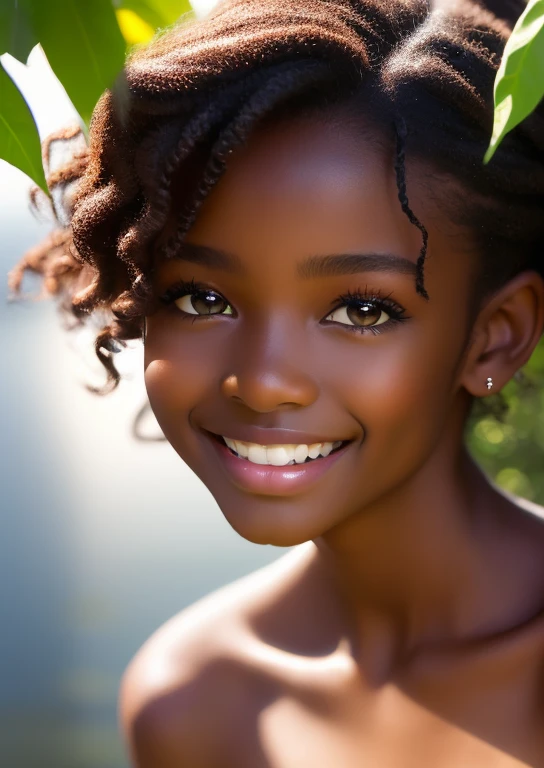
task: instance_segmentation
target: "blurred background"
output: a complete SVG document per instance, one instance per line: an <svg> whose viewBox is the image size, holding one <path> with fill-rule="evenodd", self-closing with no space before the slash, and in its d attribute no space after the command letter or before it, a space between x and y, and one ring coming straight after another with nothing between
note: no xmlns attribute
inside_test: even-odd
<svg viewBox="0 0 544 768"><path fill-rule="evenodd" d="M116 392L104 399L88 393L83 384L101 384L104 380L92 350L93 331L65 333L52 302L8 302L7 274L25 251L52 229L49 221L36 219L29 207L30 180L19 171L0 160L0 323L4 331L0 407L0 628L0 767L11 768L123 768L129 766L117 728L117 695L121 674L137 649L164 621L209 592L274 560L287 550L250 544L236 534L225 521L213 498L166 442L136 442L131 434L133 420L145 400L142 345L136 342L116 358L125 378ZM77 118L63 91L39 57L34 57L32 72L7 62L32 107L42 138ZM141 426L147 437L160 437L160 429L151 415ZM24 293L36 293L39 282L25 279ZM198 6L201 12L213 4L208 0Z"/></svg>
<svg viewBox="0 0 544 768"><path fill-rule="evenodd" d="M121 674L135 651L164 621L205 594L275 559L287 550L248 543L230 528L209 493L166 442L135 442L131 435L132 420L145 399L142 350L139 342L116 357L126 377L116 392L102 399L85 391L84 384L104 381L93 359L92 333L68 334L61 329L55 308L50 302L7 303L6 274L23 252L50 228L34 219L28 208L28 181L20 172L0 163L0 266L3 276L0 291L0 322L4 332L0 386L0 489L0 767L5 768L120 768L128 765L116 727L116 697ZM141 427L150 438L161 433L152 416ZM25 290L38 287L29 280Z"/></svg>
<svg viewBox="0 0 544 768"><path fill-rule="evenodd" d="M0 291L0 323L5 332L0 383L0 485L2 489L0 541L0 765L12 768L122 768L128 765L117 727L116 701L121 674L134 653L163 622L205 594L268 563L286 550L253 545L238 537L223 518L212 497L166 442L136 442L131 435L132 420L146 399L143 381L141 344L135 342L116 359L125 377L116 392L102 399L85 391L84 383L101 384L102 378L92 350L93 331L71 334L63 332L52 302L7 303L6 275L23 253L50 230L50 222L37 220L29 210L29 179L12 167L0 161L0 266L3 276ZM544 390L544 350L541 346L527 367L524 382L512 382L505 391L506 415L498 398L486 401L492 411L475 414L468 437L472 451L491 476L505 489L544 503ZM71 119L70 109L52 83L34 79L34 100L43 135ZM160 436L159 427L150 415L143 427L149 437ZM27 291L38 288L30 279L24 284Z"/></svg>
<svg viewBox="0 0 544 768"><path fill-rule="evenodd" d="M91 350L92 333L68 334L61 329L55 308L50 302L7 303L6 274L21 254L49 229L35 220L28 208L28 182L23 175L4 164L0 165L1 244L0 266L2 271L0 322L5 333L0 384L0 486L2 490L0 536L0 766L7 768L118 768L128 765L116 728L116 698L121 673L142 642L167 619L205 594L275 559L287 550L249 544L228 526L210 494L166 442L135 442L131 435L132 420L145 399L142 346L138 343L117 357L126 378L114 394L101 398L86 392L84 383L100 383L102 379ZM149 437L161 435L152 416L141 427Z"/></svg>

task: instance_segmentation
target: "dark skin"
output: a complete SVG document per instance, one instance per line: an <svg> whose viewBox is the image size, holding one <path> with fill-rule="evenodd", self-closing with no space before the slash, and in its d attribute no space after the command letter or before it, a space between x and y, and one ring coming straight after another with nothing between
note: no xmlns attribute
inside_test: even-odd
<svg viewBox="0 0 544 768"><path fill-rule="evenodd" d="M425 281L429 302L416 293L414 270L422 238L400 209L390 151L348 120L299 120L263 126L231 160L227 172L209 196L187 238L186 257L156 264L155 279L158 296L180 280L204 286L197 295L182 295L147 318L145 378L152 409L172 446L210 489L232 527L249 541L296 548L272 565L201 601L167 623L143 646L124 675L120 714L135 765L144 768L281 768L373 765L382 768L508 768L544 765L544 528L541 509L500 494L473 463L462 442L471 397L486 396L488 376L498 391L528 359L544 326L544 285L537 273L525 271L474 307L473 289L479 263L468 234L452 224L429 192L428 170L417 160L407 160L409 204L430 232ZM214 434L261 445L343 441L335 459L308 480L247 486L231 467L247 460L233 456Z"/></svg>

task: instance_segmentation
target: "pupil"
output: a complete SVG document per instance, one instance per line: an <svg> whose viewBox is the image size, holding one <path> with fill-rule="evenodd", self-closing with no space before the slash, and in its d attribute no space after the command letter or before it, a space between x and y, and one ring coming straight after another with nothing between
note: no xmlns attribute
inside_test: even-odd
<svg viewBox="0 0 544 768"><path fill-rule="evenodd" d="M200 314L214 314L223 312L226 309L227 305L226 301L219 295L211 292L195 294L190 301L194 309Z"/></svg>
<svg viewBox="0 0 544 768"><path fill-rule="evenodd" d="M377 322L380 318L381 312L378 308L370 304L365 304L347 308L347 314L350 320L355 324L361 326L369 326Z"/></svg>

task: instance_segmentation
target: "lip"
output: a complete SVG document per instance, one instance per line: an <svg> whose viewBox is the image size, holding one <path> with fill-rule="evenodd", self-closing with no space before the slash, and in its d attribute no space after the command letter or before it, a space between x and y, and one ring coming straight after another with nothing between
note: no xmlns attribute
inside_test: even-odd
<svg viewBox="0 0 544 768"><path fill-rule="evenodd" d="M208 439L219 458L220 464L230 481L242 491L258 495L279 496L289 496L306 491L312 486L343 457L352 441L350 441L326 457L321 457L307 463L283 466L259 465L234 455L219 437L208 432ZM286 436L290 438L289 443L296 443L295 435L300 435L299 443L306 443L310 436L278 429L275 434L281 433L282 439L273 436L274 430L267 431L268 440L261 445L287 443ZM324 440L312 437L310 442L324 442ZM257 442L254 438L245 442ZM244 439L240 436L232 439Z"/></svg>
<svg viewBox="0 0 544 768"><path fill-rule="evenodd" d="M303 444L310 445L317 443L332 442L344 442L350 438L341 437L321 436L304 432L286 429L262 428L240 425L233 429L220 433L203 430L216 439L221 439L224 437L248 443L252 443L265 446L270 445L290 444L297 445Z"/></svg>

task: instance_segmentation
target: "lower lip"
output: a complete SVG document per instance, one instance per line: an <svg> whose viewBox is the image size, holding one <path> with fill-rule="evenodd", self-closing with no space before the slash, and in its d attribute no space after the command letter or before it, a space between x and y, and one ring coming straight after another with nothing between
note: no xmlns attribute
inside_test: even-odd
<svg viewBox="0 0 544 768"><path fill-rule="evenodd" d="M256 494L278 496L285 496L298 493L308 489L343 456L348 447L349 443L326 457L321 457L310 462L297 465L280 466L260 465L234 455L228 447L214 438L210 438L220 458L223 467L235 485L244 491Z"/></svg>

